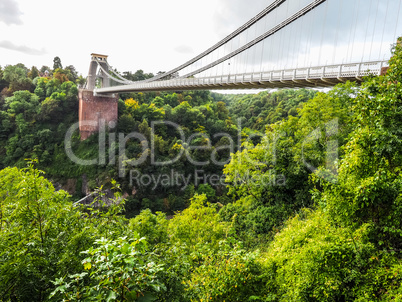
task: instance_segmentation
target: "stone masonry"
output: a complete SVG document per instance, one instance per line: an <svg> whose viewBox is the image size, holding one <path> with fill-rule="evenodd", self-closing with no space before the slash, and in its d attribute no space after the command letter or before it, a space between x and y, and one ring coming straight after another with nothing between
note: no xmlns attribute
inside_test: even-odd
<svg viewBox="0 0 402 302"><path fill-rule="evenodd" d="M93 134L99 131L99 126L101 121L105 123L106 127L108 126L110 122L117 122L118 116L118 95L98 95L94 96L93 90L79 89L79 128L81 136L81 140L85 140Z"/></svg>

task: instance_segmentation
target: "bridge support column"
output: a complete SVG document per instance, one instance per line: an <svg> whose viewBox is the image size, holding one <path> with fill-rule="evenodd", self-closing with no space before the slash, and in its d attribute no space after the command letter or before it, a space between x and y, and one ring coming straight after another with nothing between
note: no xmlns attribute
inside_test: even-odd
<svg viewBox="0 0 402 302"><path fill-rule="evenodd" d="M107 55L104 55L92 53L91 56L91 61L87 80L87 84L86 88L90 90L91 90L95 89L96 85L96 81L97 79L101 81L100 84L99 82L101 88L109 87L110 85L110 81L107 75L109 72L109 67L107 63ZM98 65L99 66L104 69L98 74L97 72L98 70Z"/></svg>
<svg viewBox="0 0 402 302"><path fill-rule="evenodd" d="M104 122L106 127L110 125L109 123L113 122L117 123L118 117L118 102L119 98L118 95L97 95L95 96L92 90L80 89L79 92L79 127L81 138L81 140L85 140L93 134L99 131L100 122Z"/></svg>

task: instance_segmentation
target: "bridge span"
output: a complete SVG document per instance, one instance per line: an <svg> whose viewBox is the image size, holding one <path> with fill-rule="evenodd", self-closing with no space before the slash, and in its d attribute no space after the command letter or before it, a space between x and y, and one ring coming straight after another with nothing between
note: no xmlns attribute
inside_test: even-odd
<svg viewBox="0 0 402 302"><path fill-rule="evenodd" d="M217 89L327 87L350 80L360 82L364 76L381 74L387 66L391 53L390 48L402 30L401 6L402 0L371 0L367 2L360 0L271 0L270 4L261 12L217 43L198 55L179 66L145 81L132 82L124 78L109 65L106 56L93 54L86 89L95 90L95 94L102 94L127 92L178 90Z"/></svg>
<svg viewBox="0 0 402 302"><path fill-rule="evenodd" d="M92 54L89 72L85 89L80 92L80 129L84 138L99 129L99 119L108 122L117 120L117 102L119 93L130 92L237 89L268 88L324 88L348 81L362 82L364 76L381 74L386 71L391 53L391 47L402 33L401 0L271 0L266 8L236 30L203 52L179 66L147 80L135 82L127 80L114 68L110 66L106 55ZM96 121L89 124L85 121Z"/></svg>
<svg viewBox="0 0 402 302"><path fill-rule="evenodd" d="M125 85L100 88L94 88L95 94L106 94L128 92L174 91L183 90L198 90L241 89L294 88L318 88L331 87L337 84L349 81L361 82L365 76L372 75L379 75L385 71L388 66L388 61L377 61L373 62L369 62L350 64L314 67L256 73L252 73L229 75L201 78L194 77L188 78L181 78L148 82L144 81Z"/></svg>

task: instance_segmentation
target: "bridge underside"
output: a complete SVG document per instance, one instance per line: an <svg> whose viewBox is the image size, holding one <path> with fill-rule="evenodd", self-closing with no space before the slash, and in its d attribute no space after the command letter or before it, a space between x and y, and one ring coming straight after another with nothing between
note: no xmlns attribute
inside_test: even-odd
<svg viewBox="0 0 402 302"><path fill-rule="evenodd" d="M127 85L123 87L114 87L98 89L96 91L97 94L104 94L130 92L144 92L167 91L201 90L222 90L245 89L267 89L290 88L317 88L332 87L339 83L343 83L349 80L361 82L361 79L351 78L324 78L322 79L316 79L270 80L266 81L262 80L258 81L245 81L237 82L233 81L217 80L212 83L208 81L198 81L194 79L161 81L141 84Z"/></svg>
<svg viewBox="0 0 402 302"><path fill-rule="evenodd" d="M373 75L380 75L388 65L386 61L380 62L373 62L342 65L316 67L258 73L251 73L239 75L230 75L202 78L193 77L191 78L179 78L167 80L148 82L143 81L125 85L95 89L95 93L100 94L131 92L173 91L191 90L248 89L267 89L290 88L319 88L332 87L339 83L343 83L347 81L361 82L364 76Z"/></svg>

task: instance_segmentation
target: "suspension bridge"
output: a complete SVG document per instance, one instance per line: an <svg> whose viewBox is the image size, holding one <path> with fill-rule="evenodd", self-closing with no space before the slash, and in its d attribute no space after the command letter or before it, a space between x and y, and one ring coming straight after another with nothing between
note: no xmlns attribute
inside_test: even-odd
<svg viewBox="0 0 402 302"><path fill-rule="evenodd" d="M390 45L395 42L402 29L400 17L401 0L275 0L261 12L220 41L194 58L167 72L145 81L133 82L126 80L109 65L105 56L93 54L87 84L88 89L95 90L97 94L175 90L265 88L320 87L326 87L350 80L360 82L364 76L380 74L383 69L387 67L390 54Z"/></svg>
<svg viewBox="0 0 402 302"><path fill-rule="evenodd" d="M146 80L133 82L122 77L108 62L106 55L92 54L86 86L80 93L80 120L96 120L103 116L106 121L117 120L117 102L115 94L129 92L199 90L239 89L250 88L297 88L304 87L315 88L330 87L343 82L350 81L361 82L364 76L379 75L386 70L391 53L391 47L402 33L401 0L267 0L267 7L233 32L197 56L177 67ZM92 133L100 126L81 126Z"/></svg>

